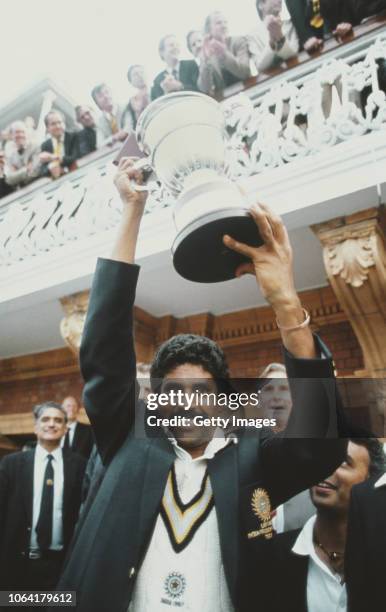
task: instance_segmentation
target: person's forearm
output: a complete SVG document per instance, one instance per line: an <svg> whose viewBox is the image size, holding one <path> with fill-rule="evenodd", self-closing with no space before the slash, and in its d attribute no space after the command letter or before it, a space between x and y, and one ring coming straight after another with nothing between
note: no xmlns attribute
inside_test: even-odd
<svg viewBox="0 0 386 612"><path fill-rule="evenodd" d="M317 357L313 336L309 325L303 328L288 330L282 329L282 327L295 327L303 323L305 316L298 295L286 302L274 307L274 310L278 324L281 326L280 330L282 341L285 347L294 357L299 358L311 359Z"/></svg>
<svg viewBox="0 0 386 612"><path fill-rule="evenodd" d="M135 257L136 247L143 209L139 207L138 208L124 207L122 213L122 217L118 232L111 256L111 259L126 263L134 263Z"/></svg>

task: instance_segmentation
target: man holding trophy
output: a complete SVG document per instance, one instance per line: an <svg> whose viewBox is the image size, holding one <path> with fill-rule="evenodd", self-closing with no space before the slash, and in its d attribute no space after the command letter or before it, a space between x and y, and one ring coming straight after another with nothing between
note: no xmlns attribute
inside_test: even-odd
<svg viewBox="0 0 386 612"><path fill-rule="evenodd" d="M161 612L175 606L190 612L224 612L254 609L241 587L251 550L262 550L272 536L271 511L287 499L327 477L345 458L346 442L336 438L335 384L331 356L320 340L310 332L308 313L302 307L294 286L291 248L286 230L280 218L265 205L251 207L249 220L265 244L258 248L224 235L223 248L242 255L244 259L236 269L236 274L253 273L259 286L275 313L283 344L287 372L293 397L293 409L285 435L275 436L260 431L250 435L241 430L228 436L226 431L204 434L188 427L161 429L153 436L138 435L136 419L137 389L132 317L139 268L135 263L136 246L147 193L140 190L145 177L132 158L121 158L115 180L123 205L122 219L110 259L100 259L97 264L80 354L82 372L85 380L84 403L93 428L98 450L107 469L103 482L81 526L58 588L77 591L77 610L81 612ZM151 388L165 390L178 383L178 388L191 391L198 386L215 393L230 385L228 370L223 352L211 339L185 334L170 339L159 348L151 368ZM209 407L193 406L195 413L208 414Z"/></svg>

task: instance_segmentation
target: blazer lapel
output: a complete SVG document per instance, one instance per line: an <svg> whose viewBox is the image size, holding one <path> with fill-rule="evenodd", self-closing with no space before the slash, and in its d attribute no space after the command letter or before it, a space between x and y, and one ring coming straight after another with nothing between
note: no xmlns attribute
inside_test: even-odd
<svg viewBox="0 0 386 612"><path fill-rule="evenodd" d="M144 555L149 538L149 534L154 526L157 518L168 475L175 458L175 454L171 445L165 436L160 438L154 438L149 444L149 449L147 459L147 464L141 496L139 535L139 540L141 548L140 553L140 558Z"/></svg>
<svg viewBox="0 0 386 612"><path fill-rule="evenodd" d="M208 470L214 497L215 507L217 516L221 548L224 565L228 583L233 600L235 600L236 589L238 576L239 558L239 523L238 508L239 504L237 450L236 444L232 443L215 455L212 460L208 461Z"/></svg>
<svg viewBox="0 0 386 612"><path fill-rule="evenodd" d="M32 524L33 493L34 475L34 470L35 450L25 452L22 456L21 481L20 484L23 488L23 501L28 525Z"/></svg>
<svg viewBox="0 0 386 612"><path fill-rule="evenodd" d="M73 469L73 457L70 451L62 451L63 461L63 517L68 515L68 511L71 503L71 493L74 482L75 473Z"/></svg>

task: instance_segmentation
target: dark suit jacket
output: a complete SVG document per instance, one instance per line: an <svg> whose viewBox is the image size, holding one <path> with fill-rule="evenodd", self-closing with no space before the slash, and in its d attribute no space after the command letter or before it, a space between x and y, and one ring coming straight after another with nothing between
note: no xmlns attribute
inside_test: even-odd
<svg viewBox="0 0 386 612"><path fill-rule="evenodd" d="M22 583L29 546L32 523L33 495L33 482L35 450L19 452L5 456L0 463L0 588L5 589L13 588ZM63 452L64 485L63 494L63 542L65 551L69 545L78 516L81 500L81 487L86 463L84 458L72 452Z"/></svg>
<svg viewBox="0 0 386 612"><path fill-rule="evenodd" d="M78 141L76 133L65 132L64 139L64 155L61 163L61 167L70 169L70 168L74 163L79 156L78 147ZM41 150L46 152L53 153L53 143L51 138L49 138L41 144ZM48 164L42 164L41 174L45 176L49 175Z"/></svg>
<svg viewBox="0 0 386 612"><path fill-rule="evenodd" d="M307 612L307 584L309 557L296 554L291 551L301 530L299 529L274 536L267 547L264 565L259 567L252 563L249 567L251 584L255 584L255 595L250 598L250 602L259 600L258 585L256 581L252 582L253 574L260 577L266 589L264 612Z"/></svg>
<svg viewBox="0 0 386 612"><path fill-rule="evenodd" d="M309 16L309 4L310 0L285 0L291 17L292 22L298 35L300 48L303 48L305 42L311 37L315 36L323 38L323 29L316 29L311 26ZM344 0L338 0L338 3L342 2Z"/></svg>
<svg viewBox="0 0 386 612"><path fill-rule="evenodd" d="M172 446L165 436L151 437L139 436L134 425L137 392L135 358L132 330L133 308L138 271L138 266L107 260L99 260L93 284L80 354L82 372L85 380L84 403L94 430L98 450L107 469L93 504L84 520L60 583L60 588L77 590L77 612L126 612L131 597L135 579L152 536L168 475L175 458ZM230 444L207 463L214 496L223 559L229 591L234 602L238 600L239 576L245 563L249 532L256 527L257 520L250 509L252 493L256 488L265 487L274 506L329 475L344 459L346 448L345 440L286 439L264 435L248 436L241 433L238 444ZM303 416L303 433L323 437L334 418L329 390L325 379L334 376L331 359L298 360L286 353L286 363L291 385L295 375L315 378L293 388L294 419Z"/></svg>
<svg viewBox="0 0 386 612"><path fill-rule="evenodd" d="M198 89L197 82L199 71L197 63L193 60L181 60L179 64L179 79L184 86L184 90L193 91L197 91ZM160 85L169 71L164 70L155 77L151 90L151 100L153 100L164 95L164 92Z"/></svg>
<svg viewBox="0 0 386 612"><path fill-rule="evenodd" d="M14 191L14 188L7 184L4 177L0 177L0 198L4 197L13 191Z"/></svg>
<svg viewBox="0 0 386 612"><path fill-rule="evenodd" d="M386 485L374 489L375 478L352 488L346 548L345 571L347 584L349 607L349 612L383 612L385 608L386 536Z"/></svg>
<svg viewBox="0 0 386 612"><path fill-rule="evenodd" d="M96 128L86 127L76 134L77 141L78 153L77 157L79 158L83 157L96 150L97 146L97 132Z"/></svg>
<svg viewBox="0 0 386 612"><path fill-rule="evenodd" d="M378 14L386 9L386 0L341 0L338 2L335 0L321 0L321 9L323 16L328 22L331 29L335 29L339 23L346 22L350 23L355 26L367 17Z"/></svg>
<svg viewBox="0 0 386 612"><path fill-rule="evenodd" d="M92 428L88 425L78 422L76 425L71 447L71 450L83 456L87 459L89 458L94 442L94 436L93 438Z"/></svg>

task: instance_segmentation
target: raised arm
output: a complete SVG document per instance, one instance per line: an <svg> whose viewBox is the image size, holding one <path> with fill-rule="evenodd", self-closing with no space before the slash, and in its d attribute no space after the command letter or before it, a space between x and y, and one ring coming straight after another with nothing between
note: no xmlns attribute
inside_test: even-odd
<svg viewBox="0 0 386 612"><path fill-rule="evenodd" d="M265 243L262 247L256 248L237 242L228 236L224 237L224 243L230 248L250 258L250 263L241 264L236 272L237 277L247 272L254 274L265 298L274 310L285 350L284 355L293 404L291 415L285 432L280 436L268 437L262 441L260 454L266 486L270 493L275 506L331 474L345 458L347 441L338 439L336 386L331 355L318 337L313 335L310 329L308 315L303 309L295 288L293 274L292 251L287 232L282 220L265 205L256 205L250 211Z"/></svg>
<svg viewBox="0 0 386 612"><path fill-rule="evenodd" d="M80 363L83 377L85 381L84 394L84 403L92 425L98 449L104 463L108 462L124 441L134 422L136 395L136 365L133 336L133 308L136 285L139 269L134 263L137 238L146 198L143 192L135 192L131 186L131 178L141 182L141 173L133 169L133 161L126 158L121 160L115 180L115 184L121 196L123 207L122 216L111 258L99 260L94 278L80 352Z"/></svg>

